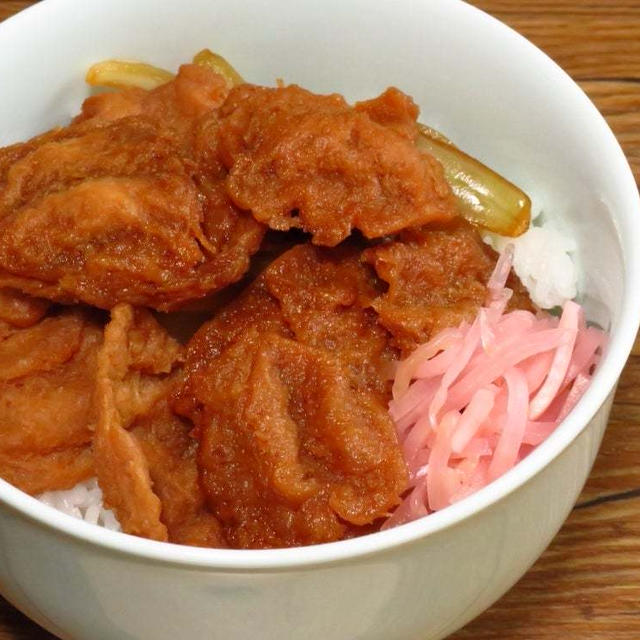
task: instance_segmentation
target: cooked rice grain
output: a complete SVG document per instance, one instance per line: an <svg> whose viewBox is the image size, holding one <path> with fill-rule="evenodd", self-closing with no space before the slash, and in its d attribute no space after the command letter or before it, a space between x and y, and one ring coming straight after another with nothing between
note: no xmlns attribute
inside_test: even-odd
<svg viewBox="0 0 640 640"><path fill-rule="evenodd" d="M102 492L95 477L75 486L70 490L52 491L46 492L36 497L42 502L62 512L89 523L98 525L114 531L120 531L121 527L114 513L110 510L104 508L103 503Z"/></svg>
<svg viewBox="0 0 640 640"><path fill-rule="evenodd" d="M575 298L577 294L577 269L571 254L575 253L576 245L572 238L563 234L550 224L546 223L542 226L533 226L522 235L516 238L508 238L488 233L482 238L498 252L502 253L509 243L514 246L513 269L527 289L534 303L542 309L550 309L563 306L566 302Z"/></svg>

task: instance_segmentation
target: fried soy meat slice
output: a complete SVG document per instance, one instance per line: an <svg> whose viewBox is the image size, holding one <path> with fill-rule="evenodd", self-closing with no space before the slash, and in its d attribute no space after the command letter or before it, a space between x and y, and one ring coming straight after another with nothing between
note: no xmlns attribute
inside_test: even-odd
<svg viewBox="0 0 640 640"><path fill-rule="evenodd" d="M274 229L285 230L296 227L311 233L313 244L335 246L357 228L368 238L382 237L416 225L451 219L457 214L455 204L441 167L435 159L418 151L414 144L417 110L411 99L393 88L375 100L351 107L337 94L320 96L295 86L274 89L245 84L232 89L219 114L218 153L229 172L226 182L229 194L238 207L251 211L256 219Z"/></svg>
<svg viewBox="0 0 640 640"><path fill-rule="evenodd" d="M325 350L316 349L274 333L261 334L250 330L224 351L211 381L213 389L205 414L209 423L201 432L200 460L203 483L213 510L221 522L229 543L240 548L280 547L324 542L343 538L387 513L406 486L406 472L385 407L373 395L355 391L343 366ZM233 373L233 381L230 385L228 373Z"/></svg>
<svg viewBox="0 0 640 640"><path fill-rule="evenodd" d="M143 175L168 174L187 175L188 169L174 142L165 135L148 119L140 117L127 119L98 126L74 125L56 130L19 146L22 153L0 175L0 210L4 216L48 195L64 191L89 179Z"/></svg>
<svg viewBox="0 0 640 640"><path fill-rule="evenodd" d="M394 344L406 355L442 329L459 325L463 321L471 322L487 298L487 283L496 264L497 254L483 242L478 232L468 224L461 221L438 229L415 229L406 231L396 240L365 250L364 257L375 269L378 276L388 284L388 290L373 301L372 306L378 314L381 324L394 336ZM513 274L507 284L515 292L511 302L514 308L532 309L532 306L525 289Z"/></svg>
<svg viewBox="0 0 640 640"><path fill-rule="evenodd" d="M88 313L78 310L70 310L48 317L29 328L11 330L0 341L0 450L7 460L13 456L25 460L61 451L70 447L82 447L90 443L96 418L93 403L96 355L102 341L102 324ZM4 466L0 465L0 475L6 478Z"/></svg>
<svg viewBox="0 0 640 640"><path fill-rule="evenodd" d="M188 148L196 125L203 116L223 103L228 93L226 80L206 67L195 65L183 65L174 80L152 91L134 88L94 95L84 101L81 112L69 127L59 127L46 132L26 142L14 144L0 149L0 185L6 180L6 174L15 163L48 143L61 141L103 128L116 121L131 120L142 120L150 124L154 131L160 131L183 149ZM55 173L57 163L65 158L53 158L54 164L48 168ZM84 161L91 162L91 155L83 153ZM134 164L138 160L134 157L127 160L127 164Z"/></svg>
<svg viewBox="0 0 640 640"><path fill-rule="evenodd" d="M147 462L154 492L161 502L161 521L167 527L169 541L180 544L207 547L227 547L220 524L207 507L204 493L200 485L197 463L198 441L190 435L192 425L172 412L165 397L158 401L151 411L137 420L131 432L138 443Z"/></svg>
<svg viewBox="0 0 640 640"><path fill-rule="evenodd" d="M254 330L260 333L272 332L287 336L292 335L282 316L278 302L268 293L264 276L260 276L236 298L215 314L214 319L203 324L187 344L187 356L182 384L172 403L172 407L179 414L190 418L196 426L196 431L205 418L202 414L207 405L215 382L213 378L216 368L216 363L227 346L239 338L247 331ZM233 376L233 370L228 375Z"/></svg>
<svg viewBox="0 0 640 640"><path fill-rule="evenodd" d="M74 120L75 123L99 123L117 120L127 117L144 115L170 134L176 136L182 145L189 147L198 120L223 104L228 94L228 83L223 77L207 67L194 64L186 64L181 66L175 78L163 85L150 91L137 88L132 88L90 96L84 101L81 112Z"/></svg>
<svg viewBox="0 0 640 640"><path fill-rule="evenodd" d="M190 415L198 410L198 397L207 395L207 363L215 360L228 345L249 329L255 329L261 333L274 332L329 351L348 368L353 385L376 394L386 403L390 389L388 380L392 362L397 359L397 352L390 344L390 334L376 321L376 314L370 308L371 302L379 296L378 282L373 276L373 271L362 263L360 249L356 246L344 246L329 250L304 244L287 250L278 257L236 298L216 313L214 320L202 326L188 345L188 367L182 391L178 395L183 415Z"/></svg>
<svg viewBox="0 0 640 640"><path fill-rule="evenodd" d="M160 519L161 503L153 491L148 464L138 440L126 430L133 425L134 421L148 413L168 393L172 383L172 374L182 359L182 348L162 328L148 311L121 304L112 309L111 320L104 331L104 341L97 358L97 376L95 397L97 417L93 446L96 474L103 493L105 505L114 510L124 532L159 540L167 540L167 529Z"/></svg>
<svg viewBox="0 0 640 640"><path fill-rule="evenodd" d="M183 157L175 144L144 119L129 118L36 147L9 168L4 183L0 183L0 285L12 286L27 293L66 303L80 301L107 309L122 301L167 310L203 296L241 278L249 266L249 258L258 248L264 231L249 215L239 212L212 187L199 189L193 178L193 161Z"/></svg>
<svg viewBox="0 0 640 640"><path fill-rule="evenodd" d="M92 401L95 363L95 357L102 339L101 323L89 313L78 310L66 311L41 319L49 304L5 288L0 293L0 477L32 495L49 490L67 489L93 475L93 460L89 445L95 420Z"/></svg>
<svg viewBox="0 0 640 640"><path fill-rule="evenodd" d="M31 495L36 496L46 491L64 490L73 488L78 483L87 480L94 475L93 457L90 445L79 447L71 447L43 454L35 453L13 453L0 452L0 477L21 490Z"/></svg>
<svg viewBox="0 0 640 640"><path fill-rule="evenodd" d="M19 328L26 328L32 326L41 320L47 312L50 306L49 301L29 296L17 290L9 288L0 289L0 323Z"/></svg>
<svg viewBox="0 0 640 640"><path fill-rule="evenodd" d="M406 469L381 392L386 382L372 381L387 365L388 352L379 335L366 333L374 326L364 306L373 292L355 252L329 257L326 251L306 245L292 249L281 256L239 297L199 330L189 344L184 383L174 402L174 410L193 419L200 439L199 461L202 481L211 509L220 522L229 546L243 548L282 547L325 542L355 535L395 506L407 483ZM367 371L356 365L358 356L368 352L383 363L379 372L373 367ZM288 287L299 286L307 291L286 293Z"/></svg>
<svg viewBox="0 0 640 640"><path fill-rule="evenodd" d="M385 403L388 398L390 373L398 352L390 345L388 332L380 325L371 304L381 293L375 274L361 263L359 246L344 246L331 250L300 245L289 250L283 258L275 261L264 273L265 284L270 295L278 301L282 317L299 342L329 351L347 367L351 380L357 387L374 393Z"/></svg>
<svg viewBox="0 0 640 640"><path fill-rule="evenodd" d="M90 96L83 104L81 113L73 120L76 125L102 126L110 122L137 116L150 122L174 142L192 163L193 176L205 201L205 216L203 222L207 239L214 245L216 252L221 251L223 243L231 242L230 234L234 225L254 232L262 227L250 216L242 213L233 205L226 192L223 181L227 173L217 154L217 146L213 140L218 133L218 109L228 97L229 87L227 80L207 67L194 64L181 65L177 75L173 80L151 91L133 88Z"/></svg>

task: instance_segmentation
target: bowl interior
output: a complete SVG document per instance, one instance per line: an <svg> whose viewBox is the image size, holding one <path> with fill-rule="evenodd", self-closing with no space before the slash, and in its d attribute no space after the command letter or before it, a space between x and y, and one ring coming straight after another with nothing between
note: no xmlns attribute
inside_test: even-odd
<svg viewBox="0 0 640 640"><path fill-rule="evenodd" d="M78 0L47 0L0 26L0 49L8 54L0 57L0 145L16 141L68 120L88 93L82 77L91 62L113 57L143 60L172 69L206 46L225 55L250 82L273 84L278 77L318 92L342 92L351 100L372 97L392 84L412 95L421 108L421 120L446 133L453 141L512 180L531 194L534 207L555 218L575 237L580 251L584 294L589 313L602 324L611 324L613 336L608 354L588 394L558 432L518 468L477 496L427 519L434 522L414 527L417 536L471 513L536 472L574 438L609 393L623 365L638 325L638 295L629 285L640 273L632 247L639 234L637 191L624 156L601 116L568 77L537 49L500 23L458 0L379 0L304 0L192 0L185 4L162 0L111 0L91 3ZM37 508L3 484L0 498L36 515ZM70 523L67 530L92 538L82 523ZM37 517L62 526L67 521L37 512ZM384 534L391 545L402 536L393 531ZM327 546L348 545L357 553L359 540Z"/></svg>

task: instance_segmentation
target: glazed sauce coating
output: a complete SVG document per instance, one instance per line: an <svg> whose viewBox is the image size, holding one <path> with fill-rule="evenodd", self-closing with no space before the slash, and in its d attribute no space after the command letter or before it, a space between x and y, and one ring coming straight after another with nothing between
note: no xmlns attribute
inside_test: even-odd
<svg viewBox="0 0 640 640"><path fill-rule="evenodd" d="M169 541L187 545L209 547L225 547L226 543L217 519L207 510L204 493L200 485L197 461L198 441L190 435L193 426L170 411L166 395L146 414L137 419L132 432L146 459L154 493L158 496L161 504L160 520L166 526Z"/></svg>
<svg viewBox="0 0 640 640"><path fill-rule="evenodd" d="M43 454L69 447L90 444L95 423L95 413L92 400L95 377L96 355L102 341L102 329L99 323L81 312L68 312L57 316L46 318L33 327L14 331L0 342L0 430L2 434L0 452Z"/></svg>
<svg viewBox="0 0 640 640"><path fill-rule="evenodd" d="M385 371L392 356L385 330L377 326L367 307L374 293L367 267L361 264L359 251L346 249L332 253L301 244L277 258L238 300L234 301L198 332L190 344L186 366L186 382L173 407L195 420L201 440L200 457L203 483L211 508L222 524L229 545L244 548L279 547L332 541L346 536L384 516L397 502L406 485L406 470L384 402ZM373 356L368 367L361 366L363 353Z"/></svg>
<svg viewBox="0 0 640 640"><path fill-rule="evenodd" d="M249 268L249 258L258 248L264 232L262 225L233 206L220 184L221 176L202 176L194 143L200 119L222 103L228 90L217 74L199 67L184 66L174 81L149 93L139 90L95 96L86 102L82 115L70 126L0 151L0 283L66 304L80 301L109 310L121 301L168 311L239 280Z"/></svg>
<svg viewBox="0 0 640 640"><path fill-rule="evenodd" d="M51 305L49 301L42 299L34 298L14 289L8 288L6 289L0 289L0 321L12 326L22 328L26 328L32 326L42 319Z"/></svg>
<svg viewBox="0 0 640 640"><path fill-rule="evenodd" d="M221 159L228 169L227 190L239 208L250 210L256 219L279 231L298 227L312 234L312 243L333 247L349 236L354 227L369 238L378 238L415 225L451 219L457 214L453 197L439 165L418 151L413 143L417 110L408 97L396 90L389 91L373 101L352 109L340 95L318 96L296 86L273 89L243 84L232 91L220 111L219 143Z"/></svg>
<svg viewBox="0 0 640 640"><path fill-rule="evenodd" d="M381 323L394 336L394 344L406 355L440 330L473 320L479 307L485 302L487 293L486 286L498 256L482 240L477 230L461 221L446 226L408 230L394 241L366 250L363 257L374 267L379 278L388 284L388 290L372 303ZM530 308L531 304L524 288L513 276L508 283L515 293L510 305L516 308Z"/></svg>
<svg viewBox="0 0 640 640"><path fill-rule="evenodd" d="M167 528L160 518L161 502L153 490L148 461L135 436L127 430L139 416L144 416L167 394L171 386L169 375L182 358L182 349L161 327L146 310L134 310L130 305L122 304L112 309L111 320L105 329L103 344L97 356L97 378L95 390L97 421L93 444L96 474L104 496L104 505L114 510L124 530L133 534L160 540L168 540Z"/></svg>

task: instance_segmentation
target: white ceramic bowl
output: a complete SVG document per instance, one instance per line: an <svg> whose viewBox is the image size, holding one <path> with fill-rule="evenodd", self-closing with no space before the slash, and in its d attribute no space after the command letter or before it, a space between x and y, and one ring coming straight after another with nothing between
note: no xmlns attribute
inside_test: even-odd
<svg viewBox="0 0 640 640"><path fill-rule="evenodd" d="M0 482L0 582L3 595L46 628L65 639L283 639L327 640L443 638L487 608L525 572L553 537L570 510L588 474L604 431L614 388L635 336L640 312L639 201L632 174L610 129L578 87L546 56L507 27L458 0L197 0L183 3L172 0L47 0L0 25L0 144L17 140L68 119L86 93L82 75L91 62L113 56L142 59L172 68L205 45L226 55L249 80L271 84L277 76L320 92L338 90L352 99L372 96L392 83L413 95L422 108L422 118L531 192L535 205L558 215L580 244L588 306L592 313L611 321L612 336L608 351L587 394L557 432L516 468L484 490L446 510L400 528L347 541L300 549L260 551L205 550L158 543L98 529L58 513Z"/></svg>

